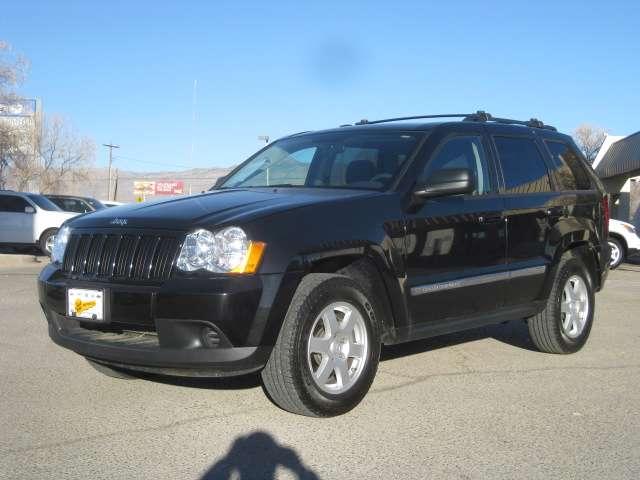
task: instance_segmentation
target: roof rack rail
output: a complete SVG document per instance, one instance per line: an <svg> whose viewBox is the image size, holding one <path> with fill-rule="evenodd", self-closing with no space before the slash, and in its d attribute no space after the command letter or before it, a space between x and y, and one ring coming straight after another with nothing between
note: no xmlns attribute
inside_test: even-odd
<svg viewBox="0 0 640 480"><path fill-rule="evenodd" d="M543 122L535 118L531 118L529 121L524 121L506 118L495 117L488 113L483 111L477 111L476 113L468 116L464 121L469 121L492 122L504 124L521 125L533 128L546 129L548 130L557 131L557 129L551 125L547 125Z"/></svg>
<svg viewBox="0 0 640 480"><path fill-rule="evenodd" d="M529 127L557 131L555 127L548 125L537 119L533 118L527 121L523 121L512 119L496 117L487 112L481 110L470 114L444 114L426 115L399 117L377 120L370 121L366 119L363 119L353 125L366 125L400 121L422 119L445 118L461 118L465 121L486 122L492 122L504 124L521 125ZM341 127L350 125L341 125Z"/></svg>
<svg viewBox="0 0 640 480"><path fill-rule="evenodd" d="M370 121L366 119L363 119L353 125L375 124L399 121L419 119L440 118L464 118L469 116L469 114L438 114L434 115L425 115L413 116L390 118L386 119L376 120Z"/></svg>

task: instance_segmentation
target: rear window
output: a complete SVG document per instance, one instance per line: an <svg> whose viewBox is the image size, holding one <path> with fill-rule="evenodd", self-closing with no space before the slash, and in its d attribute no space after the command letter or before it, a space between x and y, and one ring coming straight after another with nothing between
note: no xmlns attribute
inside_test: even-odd
<svg viewBox="0 0 640 480"><path fill-rule="evenodd" d="M31 194L27 196L39 207L44 210L49 211L60 211L60 208L44 196L36 194Z"/></svg>
<svg viewBox="0 0 640 480"><path fill-rule="evenodd" d="M506 193L537 193L552 191L546 165L534 141L527 138L495 136L494 139L503 173Z"/></svg>
<svg viewBox="0 0 640 480"><path fill-rule="evenodd" d="M554 173L560 184L565 190L588 190L593 188L590 177L582 164L578 155L573 148L563 142L551 141L544 141L552 154Z"/></svg>

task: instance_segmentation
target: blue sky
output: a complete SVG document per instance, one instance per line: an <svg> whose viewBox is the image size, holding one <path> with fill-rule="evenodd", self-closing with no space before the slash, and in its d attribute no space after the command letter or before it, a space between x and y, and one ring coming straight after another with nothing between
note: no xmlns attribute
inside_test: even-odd
<svg viewBox="0 0 640 480"><path fill-rule="evenodd" d="M93 137L98 145L112 141L121 145L116 165L127 170L165 170L170 168L224 166L237 163L261 146L256 136L267 135L273 138L298 131L331 127L365 118L371 119L399 115L487 110L493 114L525 119L535 116L569 133L583 121L599 125L618 135L640 130L640 39L640 2L537 1L357 2L263 2L41 1L4 1L0 18L0 36L33 63L22 93L41 98L46 112L66 115L79 131ZM191 121L194 79L198 84L195 122ZM100 146L96 163L105 164L107 150Z"/></svg>

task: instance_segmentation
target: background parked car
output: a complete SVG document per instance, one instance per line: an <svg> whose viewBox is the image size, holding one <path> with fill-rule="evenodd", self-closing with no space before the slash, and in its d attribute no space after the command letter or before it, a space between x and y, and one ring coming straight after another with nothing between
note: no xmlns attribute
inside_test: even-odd
<svg viewBox="0 0 640 480"><path fill-rule="evenodd" d="M108 200L101 200L101 202L106 208L111 207L123 205L126 203L122 202Z"/></svg>
<svg viewBox="0 0 640 480"><path fill-rule="evenodd" d="M61 209L67 212L86 213L107 208L100 201L90 197L83 197L67 195L46 195L46 197L54 203Z"/></svg>
<svg viewBox="0 0 640 480"><path fill-rule="evenodd" d="M640 240L633 225L619 220L611 219L609 223L609 238L608 242L611 249L611 254L610 267L613 269L619 266L624 260L630 256L637 255L640 251Z"/></svg>
<svg viewBox="0 0 640 480"><path fill-rule="evenodd" d="M77 213L64 212L56 205L44 196L38 194L8 191L0 191L0 244L17 247L36 246L46 255L50 255L54 239L59 227L64 221L77 215Z"/></svg>

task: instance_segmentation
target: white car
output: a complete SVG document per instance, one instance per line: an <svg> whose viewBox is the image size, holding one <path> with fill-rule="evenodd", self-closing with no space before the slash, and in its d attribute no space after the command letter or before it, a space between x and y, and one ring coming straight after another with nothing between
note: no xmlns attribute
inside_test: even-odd
<svg viewBox="0 0 640 480"><path fill-rule="evenodd" d="M634 255L640 252L640 238L636 233L635 227L631 224L618 220L610 219L609 224L609 236L608 243L611 248L611 253L610 268L614 269L620 265L627 257Z"/></svg>
<svg viewBox="0 0 640 480"><path fill-rule="evenodd" d="M77 213L64 212L44 196L37 194L2 190L0 194L0 244L11 246L36 246L45 254L50 255L56 233L63 222L77 215Z"/></svg>

